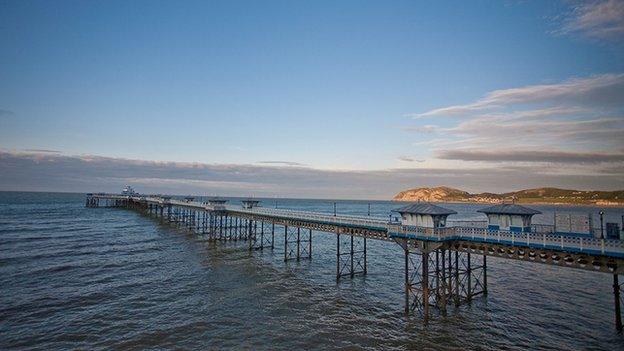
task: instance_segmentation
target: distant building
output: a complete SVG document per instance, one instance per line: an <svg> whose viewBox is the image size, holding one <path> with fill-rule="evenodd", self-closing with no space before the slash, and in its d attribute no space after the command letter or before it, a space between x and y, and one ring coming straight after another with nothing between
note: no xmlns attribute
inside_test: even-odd
<svg viewBox="0 0 624 351"><path fill-rule="evenodd" d="M223 198L217 197L212 197L207 199L206 203L210 205L224 205L228 200Z"/></svg>
<svg viewBox="0 0 624 351"><path fill-rule="evenodd" d="M194 201L194 197L192 196L187 196L184 198L186 202L190 202Z"/></svg>
<svg viewBox="0 0 624 351"><path fill-rule="evenodd" d="M225 203L229 200L218 197L211 197L204 203L211 206L216 210L225 209Z"/></svg>
<svg viewBox="0 0 624 351"><path fill-rule="evenodd" d="M122 195L131 196L132 196L137 194L131 186L127 185L126 185L122 191Z"/></svg>
<svg viewBox="0 0 624 351"><path fill-rule="evenodd" d="M245 209L251 209L258 206L260 202L259 200L251 199L244 199L246 200L242 200L242 207Z"/></svg>
<svg viewBox="0 0 624 351"><path fill-rule="evenodd" d="M499 204L476 211L486 214L488 221L488 229L493 230L504 230L514 232L531 232L531 220L533 215L542 213L536 210L515 204Z"/></svg>
<svg viewBox="0 0 624 351"><path fill-rule="evenodd" d="M398 212L401 217L401 223L404 225L432 228L438 228L445 227L448 215L455 214L458 212L428 203L415 203L393 210L393 212Z"/></svg>

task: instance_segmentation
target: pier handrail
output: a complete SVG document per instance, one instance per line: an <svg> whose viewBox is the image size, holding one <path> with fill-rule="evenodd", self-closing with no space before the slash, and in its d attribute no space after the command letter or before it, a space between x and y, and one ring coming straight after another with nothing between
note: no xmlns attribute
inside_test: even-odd
<svg viewBox="0 0 624 351"><path fill-rule="evenodd" d="M245 209L230 205L225 208L234 212L254 214L262 214L276 216L296 220L308 220L321 221L327 223L331 223L349 225L364 225L376 227L381 229L385 229L386 220L378 218L358 217L355 216L339 215L334 216L334 214L291 210L277 209L270 209L261 207L249 209Z"/></svg>
<svg viewBox="0 0 624 351"><path fill-rule="evenodd" d="M549 230L550 225L534 225L535 229L547 229L542 232L516 232L500 230L491 230L487 228L457 225L452 225L447 227L433 228L412 226L391 222L384 218L338 214L286 209L277 209L261 207L246 209L241 206L231 205L211 205L193 201L187 201L153 196L133 195L91 194L90 196L155 203L162 205L170 205L190 207L198 209L215 210L224 210L239 213L269 216L293 220L311 221L355 227L361 226L386 231L388 237L402 237L437 241L462 240L480 242L498 243L539 249L539 248L581 253L624 256L624 241L615 239L603 239L591 237L572 236L554 233ZM479 221L455 221L459 224Z"/></svg>

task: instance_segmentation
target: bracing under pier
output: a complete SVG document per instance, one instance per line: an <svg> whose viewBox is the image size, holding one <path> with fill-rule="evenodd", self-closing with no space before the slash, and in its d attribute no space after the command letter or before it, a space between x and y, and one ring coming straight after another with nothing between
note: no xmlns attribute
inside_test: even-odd
<svg viewBox="0 0 624 351"><path fill-rule="evenodd" d="M312 229L303 229L297 226L296 227L284 225L284 261L296 259L297 261L303 258L312 259Z"/></svg>
<svg viewBox="0 0 624 351"><path fill-rule="evenodd" d="M624 273L624 241L592 238L572 238L549 233L515 232L467 227L428 228L403 225L385 219L287 210L260 208L257 200L246 200L244 206L226 205L223 199L214 199L203 204L192 199L177 200L167 197L101 194L88 194L85 205L89 207L117 207L135 210L211 241L242 241L250 252L267 249L275 249L283 234L283 261L312 259L313 231L336 236L336 279L367 274L367 247L369 239L396 242L404 253L404 267L405 313L420 314L425 322L438 313L444 314L450 306L459 306L481 295L487 295L487 257L491 256L585 270L601 274L607 273L613 276L614 317L616 329L622 332L622 310L624 283L620 282L619 275Z"/></svg>
<svg viewBox="0 0 624 351"><path fill-rule="evenodd" d="M449 305L458 306L463 303L470 302L476 295L487 294L487 256L483 255L476 256L468 253L448 249L443 244L426 242L416 243L403 239L398 241L405 251L405 313L410 313L416 311L423 315L425 322L429 319L431 306L445 313Z"/></svg>
<svg viewBox="0 0 624 351"><path fill-rule="evenodd" d="M367 272L367 241L366 237L357 237L353 235L344 235L336 234L337 271L336 276L339 279L344 276L354 277L356 275L365 275Z"/></svg>
<svg viewBox="0 0 624 351"><path fill-rule="evenodd" d="M255 220L254 230L249 243L249 250L255 250L274 249L275 245L275 223L262 220L259 223Z"/></svg>

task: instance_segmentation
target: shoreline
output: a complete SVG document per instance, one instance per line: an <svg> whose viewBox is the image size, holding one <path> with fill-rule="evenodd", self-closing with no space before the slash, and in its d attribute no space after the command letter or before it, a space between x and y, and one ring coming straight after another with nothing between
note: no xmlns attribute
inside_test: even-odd
<svg viewBox="0 0 624 351"><path fill-rule="evenodd" d="M624 203L603 204L591 203L571 203L549 202L527 202L517 201L514 203L521 205L547 205L563 207L579 207L586 206L597 207L620 208L624 208ZM389 201L396 202L421 202L438 203L461 204L474 204L491 205L503 203L505 201L480 202L482 201L461 201L457 200L439 201L440 200L432 201L411 200L401 199L392 199Z"/></svg>

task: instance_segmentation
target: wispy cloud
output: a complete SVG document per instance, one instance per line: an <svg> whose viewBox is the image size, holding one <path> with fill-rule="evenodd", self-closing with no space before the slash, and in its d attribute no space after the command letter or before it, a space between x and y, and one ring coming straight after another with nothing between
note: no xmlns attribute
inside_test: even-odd
<svg viewBox="0 0 624 351"><path fill-rule="evenodd" d="M447 116L460 116L460 119L440 119L439 125L429 124L407 126L405 130L426 135L435 135L434 139L416 142L415 146L427 148L434 157L430 160L454 161L456 167L469 167L486 163L496 167L507 168L520 163L543 164L535 167L544 167L543 163L558 163L557 171L562 174L581 172L585 174L600 173L607 169L617 169L623 162L624 136L624 74L606 74L582 78L571 78L558 83L535 85L492 91L480 99L466 104L442 107L419 114L418 118L437 118Z"/></svg>
<svg viewBox="0 0 624 351"><path fill-rule="evenodd" d="M258 164L280 165L289 166L306 166L305 164L296 162L286 161L259 161Z"/></svg>
<svg viewBox="0 0 624 351"><path fill-rule="evenodd" d="M420 163L425 162L425 160L412 158L412 157L403 156L399 156L398 159L399 160L405 162L416 162Z"/></svg>
<svg viewBox="0 0 624 351"><path fill-rule="evenodd" d="M489 118L475 118L461 123L454 127L445 129L445 132L463 136L480 137L482 141L490 141L492 146L505 140L504 144L521 146L525 143L535 142L540 144L551 143L561 143L566 142L569 147L575 142L593 142L600 145L612 147L624 146L624 117L584 119L578 120L572 119L546 120L519 120L515 119L509 120L493 120Z"/></svg>
<svg viewBox="0 0 624 351"><path fill-rule="evenodd" d="M0 109L0 116L9 116L14 115L14 112L10 110L4 109Z"/></svg>
<svg viewBox="0 0 624 351"><path fill-rule="evenodd" d="M434 133L440 130L440 127L436 125L432 125L428 124L429 125L415 126L409 126L404 128L404 130L409 131L428 134Z"/></svg>
<svg viewBox="0 0 624 351"><path fill-rule="evenodd" d="M624 153L577 153L558 151L550 151L528 150L523 151L513 150L500 150L494 151L472 150L446 150L438 152L437 157L444 159L471 161L500 162L537 162L560 163L592 163L615 162L624 162Z"/></svg>
<svg viewBox="0 0 624 351"><path fill-rule="evenodd" d="M522 105L540 103L556 104L571 103L582 105L598 106L609 105L621 105L624 100L624 74L605 74L583 78L572 78L560 83L536 85L492 91L476 101L466 104L443 107L413 115L414 118L420 118L438 116L460 116L471 115L477 112L516 105Z"/></svg>
<svg viewBox="0 0 624 351"><path fill-rule="evenodd" d="M552 172L548 168L518 165L511 167L449 168L409 168L368 171L332 171L315 169L307 167L288 167L235 164L213 164L145 161L93 156L70 156L66 155L0 151L0 190L76 191L118 191L126 184L136 185L139 191L150 193L197 194L233 196L278 196L328 198L372 198L387 199L399 191L409 187L447 185L463 188L469 191L506 191L525 187L556 186L587 189L603 189L624 188L624 169L611 167L608 171L599 172L592 168L574 173Z"/></svg>
<svg viewBox="0 0 624 351"><path fill-rule="evenodd" d="M61 152L62 151L47 149L27 149L23 150L26 152L39 153L45 153L60 154Z"/></svg>
<svg viewBox="0 0 624 351"><path fill-rule="evenodd" d="M554 32L557 34L577 34L596 39L616 39L621 40L624 36L624 0L595 0L578 2L574 5L569 13L564 16L559 29Z"/></svg>

